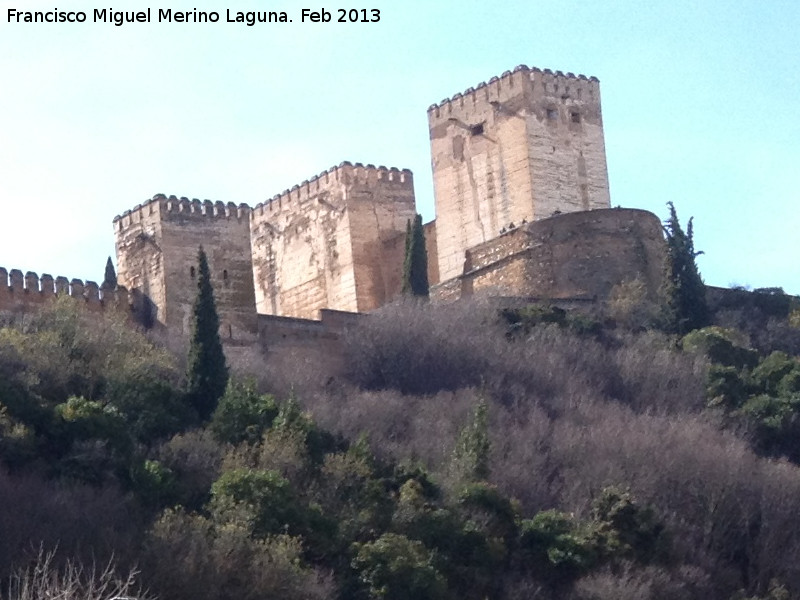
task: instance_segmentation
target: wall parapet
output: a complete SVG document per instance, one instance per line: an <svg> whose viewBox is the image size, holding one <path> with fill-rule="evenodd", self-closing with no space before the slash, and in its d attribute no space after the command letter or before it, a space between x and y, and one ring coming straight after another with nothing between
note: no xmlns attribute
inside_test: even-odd
<svg viewBox="0 0 800 600"><path fill-rule="evenodd" d="M24 273L18 269L9 270L0 266L0 310L19 309L28 306L39 306L45 301L60 296L69 296L83 301L90 305L124 307L129 307L131 300L129 292L123 285L113 290L101 287L95 282L61 276L54 277L49 274L38 275L31 271Z"/></svg>
<svg viewBox="0 0 800 600"><path fill-rule="evenodd" d="M431 122L450 117L454 112L458 113L466 104L488 103L494 100L504 101L521 93L526 82L540 80L546 85L552 86L562 82L566 85L577 85L581 87L587 87L593 92L599 88L599 81L597 77L571 73L558 70L542 69L525 65L519 65L511 71L506 71L500 76L496 76L464 91L442 100L429 106L428 111L428 117Z"/></svg>
<svg viewBox="0 0 800 600"><path fill-rule="evenodd" d="M399 169L395 167L378 166L356 162L345 161L330 168L276 195L264 202L256 205L253 210L253 216L259 216L281 210L285 207L297 206L311 199L333 185L376 184L391 185L413 189L413 173L408 169Z"/></svg>
<svg viewBox="0 0 800 600"><path fill-rule="evenodd" d="M238 205L232 202L225 203L221 201L190 199L186 197L169 196L160 193L113 218L114 227L120 231L142 221L148 216L152 216L157 212L168 217L172 216L191 217L200 218L235 219L249 218L251 210L248 204L242 203Z"/></svg>

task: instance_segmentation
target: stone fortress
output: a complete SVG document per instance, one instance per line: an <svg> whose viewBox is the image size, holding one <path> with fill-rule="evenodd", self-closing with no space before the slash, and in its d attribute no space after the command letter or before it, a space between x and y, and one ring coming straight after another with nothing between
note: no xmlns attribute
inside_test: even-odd
<svg viewBox="0 0 800 600"><path fill-rule="evenodd" d="M637 278L654 294L658 288L663 252L662 228L657 216L642 210L611 208L599 87L597 78L519 66L428 108L436 218L425 226L432 300L445 302L473 296L602 301L617 284ZM411 171L344 162L254 207L157 195L114 219L119 290L98 290L96 283L28 274L0 269L0 310L24 309L58 293L78 296L99 309L109 305L133 306L139 317L176 335L187 335L196 287L197 248L202 244L208 256L221 323L221 335L228 345L246 345L297 330L305 333L336 330L349 320L347 313L366 313L400 296L406 225L416 214L413 177Z"/></svg>

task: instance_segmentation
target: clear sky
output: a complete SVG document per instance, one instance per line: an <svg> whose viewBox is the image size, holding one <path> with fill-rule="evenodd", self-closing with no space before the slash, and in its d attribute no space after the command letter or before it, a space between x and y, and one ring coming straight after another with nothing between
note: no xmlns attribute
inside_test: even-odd
<svg viewBox="0 0 800 600"><path fill-rule="evenodd" d="M612 204L651 210L663 218L672 200L684 222L693 215L700 269L707 283L719 285L779 286L800 295L800 193L796 182L800 164L800 1L579 1L371 0L325 4L335 18L335 8L379 8L380 23L300 23L301 8L320 9L324 4L281 0L241 1L228 5L234 11L285 10L295 22L283 24L183 23L92 23L92 9L143 10L143 2L94 3L82 0L0 0L0 266L101 281L106 257L113 253L112 218L157 193L254 205L344 160L413 169L418 207L427 221L434 217L426 107L519 64L592 75L600 78ZM86 24L9 24L7 10L52 10L88 12ZM157 9L219 11L223 22L227 6L220 0L168 4L149 4Z"/></svg>

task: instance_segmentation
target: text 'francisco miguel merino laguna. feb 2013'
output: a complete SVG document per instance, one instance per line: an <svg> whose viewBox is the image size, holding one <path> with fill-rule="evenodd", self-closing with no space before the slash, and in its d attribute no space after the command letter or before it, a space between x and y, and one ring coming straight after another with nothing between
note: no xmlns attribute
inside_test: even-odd
<svg viewBox="0 0 800 600"><path fill-rule="evenodd" d="M65 11L56 9L49 11L28 11L9 8L7 12L7 22L23 24L44 23L48 24L61 23L108 23L117 26L135 23L232 23L253 26L258 23L290 23L294 21L286 11L240 11L225 9L224 16L216 11L178 11L171 9L155 9L149 8L139 11L116 11L111 8L105 9L95 9L89 13L82 11ZM325 10L299 9L298 21L302 23L327 23L331 22L348 23L376 23L381 20L380 9L336 9L332 12Z"/></svg>

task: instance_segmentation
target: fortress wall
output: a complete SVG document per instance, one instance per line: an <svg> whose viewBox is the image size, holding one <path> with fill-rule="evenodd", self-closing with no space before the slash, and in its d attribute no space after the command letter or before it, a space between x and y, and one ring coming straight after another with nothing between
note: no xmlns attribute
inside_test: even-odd
<svg viewBox="0 0 800 600"><path fill-rule="evenodd" d="M192 309L197 293L197 256L200 245L206 250L220 322L220 333L224 341L254 339L257 332L249 231L250 210L247 206L160 195L115 220L118 262L121 266L118 278L136 286L151 299L154 319L176 334L189 335Z"/></svg>
<svg viewBox="0 0 800 600"><path fill-rule="evenodd" d="M344 367L344 356L342 350L342 337L348 327L352 326L363 315L352 313L322 309L318 315L319 320L312 320L259 314L258 319L260 345L270 361L288 361L287 369L298 369L298 362L325 364L329 369L340 372Z"/></svg>
<svg viewBox="0 0 800 600"><path fill-rule="evenodd" d="M615 285L638 278L645 282L651 295L656 296L660 284L665 248L659 218L646 211L631 209L607 209L559 215L518 228L496 239L474 247L467 252L465 271L460 277L436 287L436 301L453 300L455 281L460 281L460 297L477 295L552 298L593 298L606 299Z"/></svg>
<svg viewBox="0 0 800 600"><path fill-rule="evenodd" d="M322 309L315 320L262 314L258 315L259 338L263 347L270 351L278 351L282 349L316 345L324 340L331 341L338 340L347 328L355 324L363 315L342 311Z"/></svg>
<svg viewBox="0 0 800 600"><path fill-rule="evenodd" d="M436 284L430 287L430 299L433 303L440 304L455 302L465 296L462 292L462 280L459 276Z"/></svg>
<svg viewBox="0 0 800 600"><path fill-rule="evenodd" d="M660 219L650 212L636 209L607 209L595 211L568 214L532 224L527 228L532 240L533 260L527 262L527 274L526 285L532 290L544 290L539 294L553 297L566 296L595 296L606 299L616 284L640 278L646 285L651 297L655 298L660 287L665 254L665 246Z"/></svg>
<svg viewBox="0 0 800 600"><path fill-rule="evenodd" d="M596 78L532 69L523 65L428 108L436 205L440 279L444 280L458 275L463 270L463 254L466 249L498 236L503 228L552 215L556 211L564 212L608 207L608 190L598 82Z"/></svg>
<svg viewBox="0 0 800 600"><path fill-rule="evenodd" d="M48 274L44 274L40 277L34 272L27 272L23 275L22 270L12 269L10 272L0 266L0 313L15 315L28 314L36 311L58 297L67 296L77 299L91 311L120 310L129 315L132 309L131 302L136 298L130 295L124 286L114 290L101 290L96 282L77 279L70 280L61 276L54 278Z"/></svg>
<svg viewBox="0 0 800 600"><path fill-rule="evenodd" d="M314 319L323 308L347 311L370 310L392 297L398 287L398 270L392 263L394 248L391 241L399 231L405 232L405 222L414 211L413 178L409 171L344 162L254 208L252 216L251 232L258 313Z"/></svg>

